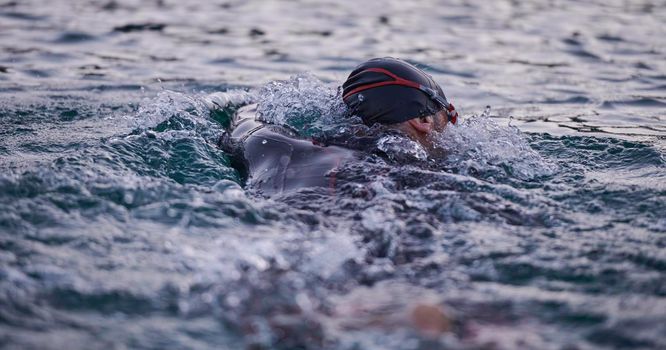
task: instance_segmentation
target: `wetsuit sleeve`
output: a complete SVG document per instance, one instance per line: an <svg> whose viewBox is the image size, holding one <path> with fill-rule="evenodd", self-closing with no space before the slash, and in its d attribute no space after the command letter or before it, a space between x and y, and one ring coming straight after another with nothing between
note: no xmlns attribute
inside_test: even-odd
<svg viewBox="0 0 666 350"><path fill-rule="evenodd" d="M292 138L276 132L270 128L264 128L255 132L244 141L244 152L250 175L248 182L249 186L259 190L266 195L308 187L331 187L331 177L342 162L355 156L353 151L336 146L324 147L313 145L310 141Z"/></svg>

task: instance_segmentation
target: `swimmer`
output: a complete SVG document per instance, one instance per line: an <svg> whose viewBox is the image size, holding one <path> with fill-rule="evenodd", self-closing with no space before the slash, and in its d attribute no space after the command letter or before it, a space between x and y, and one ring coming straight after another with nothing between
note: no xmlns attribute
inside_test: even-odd
<svg viewBox="0 0 666 350"><path fill-rule="evenodd" d="M242 108L233 120L231 131L220 138L220 147L231 154L234 167L240 169L249 187L267 196L306 187L324 187L334 192L336 183L336 170L345 163L361 157L360 151L334 145L323 146L320 142L303 139L287 127L263 123L256 118L256 104ZM343 99L352 114L359 116L367 126L380 124L395 132L402 133L420 144L432 154L435 150L433 139L435 134L444 130L448 122L456 123L457 113L453 105L449 103L439 85L427 73L404 61L393 58L375 58L361 64L353 70L343 85Z"/></svg>

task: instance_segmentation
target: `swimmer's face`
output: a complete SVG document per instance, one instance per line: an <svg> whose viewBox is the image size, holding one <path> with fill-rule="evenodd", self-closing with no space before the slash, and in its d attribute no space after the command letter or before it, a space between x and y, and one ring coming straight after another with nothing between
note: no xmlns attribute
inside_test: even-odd
<svg viewBox="0 0 666 350"><path fill-rule="evenodd" d="M448 117L447 113L443 110L434 115L433 118L433 129L431 129L435 132L443 132L445 129L446 125L448 122Z"/></svg>
<svg viewBox="0 0 666 350"><path fill-rule="evenodd" d="M446 111L441 111L432 116L433 124L432 128L428 134L420 142L428 152L431 158L437 158L443 156L444 150L439 146L441 141L442 133L444 132L449 119Z"/></svg>
<svg viewBox="0 0 666 350"><path fill-rule="evenodd" d="M414 118L394 126L405 132L415 141L421 144L424 148L430 152L436 151L436 146L437 140L441 134L445 129L448 122L448 117L446 111L441 111L435 114L427 117Z"/></svg>

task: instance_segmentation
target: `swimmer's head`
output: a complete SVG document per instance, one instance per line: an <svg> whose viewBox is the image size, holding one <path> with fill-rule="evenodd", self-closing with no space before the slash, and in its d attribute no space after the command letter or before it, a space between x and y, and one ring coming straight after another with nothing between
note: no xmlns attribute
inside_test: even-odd
<svg viewBox="0 0 666 350"><path fill-rule="evenodd" d="M353 113L361 117L366 125L371 125L377 123L394 126L406 132L418 141L425 145L429 144L427 136L434 131L443 131L447 122L456 123L457 113L453 105L448 102L440 86L434 81L432 77L413 65L397 58L374 58L359 65L352 71L343 85L343 100Z"/></svg>

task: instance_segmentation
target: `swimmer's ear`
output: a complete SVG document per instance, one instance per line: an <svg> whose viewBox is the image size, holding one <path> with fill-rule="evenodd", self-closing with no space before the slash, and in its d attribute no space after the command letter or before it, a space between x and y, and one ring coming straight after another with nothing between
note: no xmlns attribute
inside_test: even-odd
<svg viewBox="0 0 666 350"><path fill-rule="evenodd" d="M429 133L433 130L434 124L434 120L432 116L426 116L428 117L424 117L414 118L407 121L411 127L422 133Z"/></svg>

